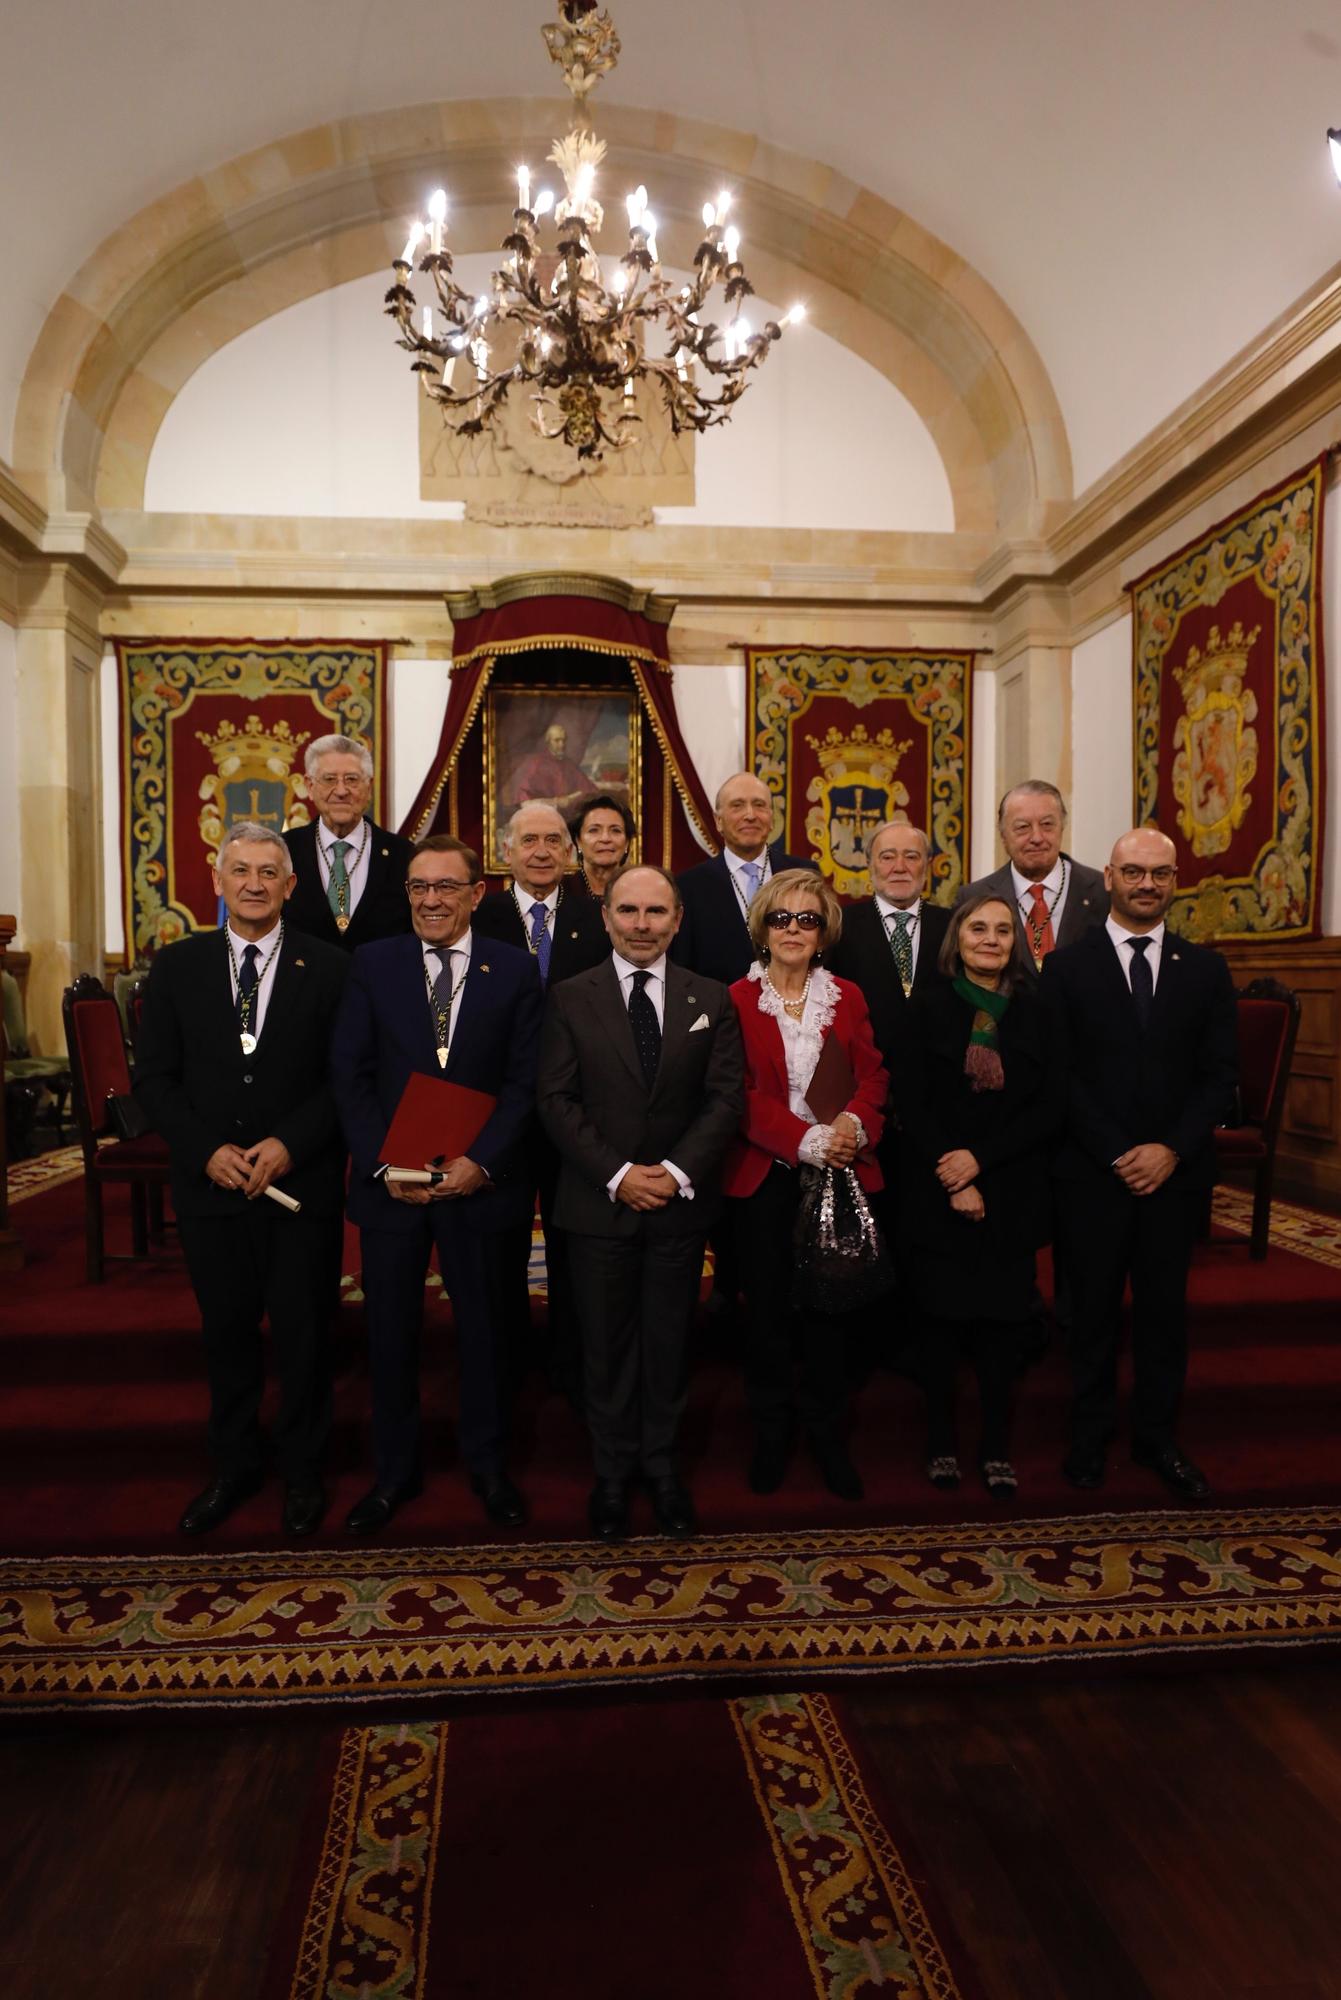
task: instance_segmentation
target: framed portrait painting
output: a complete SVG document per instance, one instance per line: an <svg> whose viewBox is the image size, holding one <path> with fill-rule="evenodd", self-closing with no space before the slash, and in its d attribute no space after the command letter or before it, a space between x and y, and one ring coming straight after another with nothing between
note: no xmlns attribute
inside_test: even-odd
<svg viewBox="0 0 1341 2000"><path fill-rule="evenodd" d="M594 793L607 793L640 817L640 714L635 690L603 688L525 688L490 685L486 696L484 722L487 845L486 870L500 873L506 866L502 844L509 818L519 805L534 802L552 803L567 818L580 800Z"/></svg>

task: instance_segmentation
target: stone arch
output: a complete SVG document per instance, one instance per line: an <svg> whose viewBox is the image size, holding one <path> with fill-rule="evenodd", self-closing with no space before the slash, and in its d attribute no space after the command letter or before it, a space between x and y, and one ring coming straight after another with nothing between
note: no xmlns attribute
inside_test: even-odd
<svg viewBox="0 0 1341 2000"><path fill-rule="evenodd" d="M15 423L15 471L36 496L54 509L139 508L152 440L175 394L208 356L251 325L301 298L389 264L428 187L440 180L452 191L451 244L461 252L495 248L511 216L505 196L518 157L540 161L561 119L552 101L501 100L430 105L338 122L281 140L181 186L135 216L97 249L53 308L28 362ZM764 294L786 299L799 287L817 324L889 377L926 423L947 467L959 529L1037 536L1072 492L1069 450L1059 404L1037 351L1002 299L960 257L895 208L831 169L730 130L609 106L596 121L622 177L653 188L667 261L691 262L702 199L724 180L735 189L752 272Z"/></svg>

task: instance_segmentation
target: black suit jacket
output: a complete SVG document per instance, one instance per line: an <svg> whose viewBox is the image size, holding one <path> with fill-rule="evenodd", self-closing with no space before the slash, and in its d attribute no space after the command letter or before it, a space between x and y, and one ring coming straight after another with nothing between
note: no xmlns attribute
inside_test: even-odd
<svg viewBox="0 0 1341 2000"><path fill-rule="evenodd" d="M1055 938L1054 950L1075 943L1090 928L1103 925L1110 909L1110 900L1101 871L1076 862L1068 855L1063 855L1068 871L1068 884L1059 933ZM956 899L956 905L971 894L990 893L997 895L1015 912L1017 933L1021 941L1030 977L1038 978L1029 938L1016 900L1011 866L1008 862L996 870L961 889Z"/></svg>
<svg viewBox="0 0 1341 2000"><path fill-rule="evenodd" d="M250 1056L243 1056L232 995L226 938L223 929L191 935L157 953L148 976L136 1052L135 1094L151 1123L167 1140L171 1155L173 1204L181 1216L220 1217L242 1213L247 1198L239 1191L221 1189L203 1171L212 1153L227 1142L246 1148L272 1135L284 1143L295 1164L276 1185L302 1202L306 1214L339 1214L344 1194L344 1149L330 1083L330 1037L349 965L345 956L286 923L258 1046Z"/></svg>
<svg viewBox="0 0 1341 2000"><path fill-rule="evenodd" d="M294 924L310 934L347 952L374 940L407 932L412 928L408 897L404 886L414 845L404 837L368 821L367 873L363 890L345 932L339 932L330 906L317 849L317 821L290 829L284 836L292 858L296 882L287 910Z"/></svg>
<svg viewBox="0 0 1341 2000"><path fill-rule="evenodd" d="M919 935L912 991L906 999L896 970L884 921L873 897L843 910L843 929L838 943L824 957L834 974L858 985L868 1006L875 1040L887 1068L892 1071L892 1060L910 1001L938 982L937 959L949 922L950 911L926 900L921 900L918 927Z"/></svg>
<svg viewBox="0 0 1341 2000"><path fill-rule="evenodd" d="M578 972L592 968L610 955L611 946L598 903L569 880L562 885L554 919L548 982L550 988ZM490 937L520 949L530 950L529 934L510 890L488 892L472 918L472 929L477 935Z"/></svg>
<svg viewBox="0 0 1341 2000"><path fill-rule="evenodd" d="M1088 1173L1111 1177L1112 1161L1138 1143L1160 1142L1180 1155L1170 1186L1209 1187L1215 1174L1214 1128L1231 1114L1237 1077L1237 1026L1235 1000L1228 964L1218 952L1190 943L1166 930L1149 1025L1142 1033L1117 952L1103 925L1046 957L1040 986L1069 1082L1066 1138L1056 1166L1060 1180Z"/></svg>
<svg viewBox="0 0 1341 2000"><path fill-rule="evenodd" d="M676 876L684 905L682 922L670 952L675 963L728 986L746 975L755 958L742 907L723 855L718 855ZM771 874L798 867L816 872L813 860L783 853L779 843L767 850Z"/></svg>
<svg viewBox="0 0 1341 2000"><path fill-rule="evenodd" d="M665 1233L704 1234L720 1208L720 1174L727 1148L739 1127L745 1103L743 1049L735 1010L725 986L667 963L662 1051L653 1089L647 1090L614 965L610 961L565 981L548 996L536 1100L542 1124L561 1157L554 1217L561 1228L586 1235L631 1238L643 1228ZM625 1162L648 1165L669 1159L693 1182L694 1200L677 1197L661 1210L642 1215L608 1197L608 1182Z"/></svg>

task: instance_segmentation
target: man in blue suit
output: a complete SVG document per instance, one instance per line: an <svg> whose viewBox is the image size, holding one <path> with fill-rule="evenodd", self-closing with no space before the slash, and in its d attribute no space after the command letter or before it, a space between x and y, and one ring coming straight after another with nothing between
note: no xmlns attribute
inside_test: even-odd
<svg viewBox="0 0 1341 2000"><path fill-rule="evenodd" d="M683 901L683 919L671 953L674 962L727 986L747 974L754 957L747 924L749 903L763 882L789 868L814 868L813 860L784 853L781 840L769 846L775 799L759 778L744 770L725 780L716 797L715 818L722 845L721 853L676 876Z"/></svg>
<svg viewBox="0 0 1341 2000"><path fill-rule="evenodd" d="M372 1389L375 1484L347 1517L352 1533L375 1532L421 1487L418 1362L424 1282L434 1246L455 1321L461 1376L460 1449L473 1486L491 1520L513 1527L525 1520L525 1504L505 1469L500 1297L501 1250L506 1231L527 1217L533 1183L524 1155L532 1117L543 989L529 952L471 934L471 916L485 893L479 855L452 836L431 836L414 848L406 883L414 934L371 943L355 953L331 1048L334 1090L352 1158L348 1213L360 1227ZM496 1107L466 1155L445 1162L442 1181L431 1188L388 1183L378 1157L407 1081L415 1071L494 1095Z"/></svg>

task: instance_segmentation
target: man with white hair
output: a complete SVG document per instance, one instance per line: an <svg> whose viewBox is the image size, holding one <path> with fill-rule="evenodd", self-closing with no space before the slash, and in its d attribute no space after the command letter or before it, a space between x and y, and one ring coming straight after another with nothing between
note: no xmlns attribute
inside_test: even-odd
<svg viewBox="0 0 1341 2000"><path fill-rule="evenodd" d="M348 966L343 954L296 929L288 919L294 885L289 850L277 832L252 821L233 824L219 847L212 883L227 912L221 928L192 934L157 953L149 975L137 1045L135 1093L151 1124L168 1142L180 1240L201 1317L210 1399L209 1440L215 1476L182 1514L181 1530L193 1536L217 1526L260 1485L267 1458L259 1421L264 1375L263 1321L267 1320L281 1394L270 1446L284 1485L283 1525L294 1536L315 1531L325 1508L321 1469L330 1421L330 1327L338 1299L344 1204L344 1147L331 1088L329 1044Z"/></svg>
<svg viewBox="0 0 1341 2000"><path fill-rule="evenodd" d="M1039 973L1047 956L1055 949L1075 942L1087 928L1104 923L1110 903L1103 872L1076 861L1062 849L1067 813L1061 791L1047 780L1030 778L1009 789L998 809L998 828L1008 859L1001 867L961 890L958 901L977 894L996 894L1016 912L1017 929L1033 974Z"/></svg>
<svg viewBox="0 0 1341 2000"><path fill-rule="evenodd" d="M317 738L305 751L305 773L317 817L307 824L290 828L286 835L296 881L292 899L292 921L310 934L351 952L360 945L410 930L410 912L404 886L413 843L377 825L368 815L372 792L373 760L365 744L339 733Z"/></svg>
<svg viewBox="0 0 1341 2000"><path fill-rule="evenodd" d="M781 840L770 845L774 798L762 781L752 773L743 770L724 780L715 801L715 819L722 846L721 853L676 876L683 901L683 919L671 954L677 963L727 985L746 975L754 957L748 929L748 906L761 884L775 874L791 868L814 868L812 859L783 853Z"/></svg>

